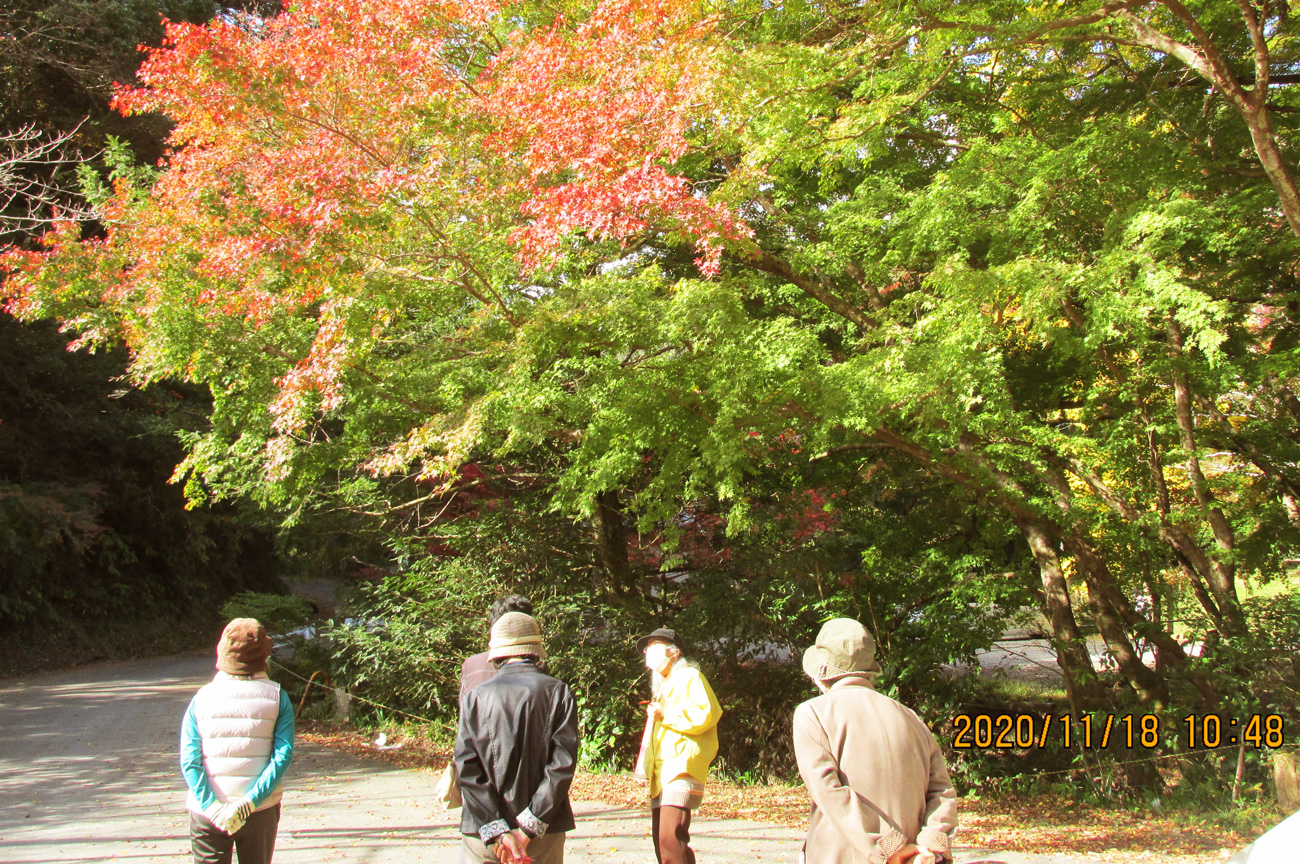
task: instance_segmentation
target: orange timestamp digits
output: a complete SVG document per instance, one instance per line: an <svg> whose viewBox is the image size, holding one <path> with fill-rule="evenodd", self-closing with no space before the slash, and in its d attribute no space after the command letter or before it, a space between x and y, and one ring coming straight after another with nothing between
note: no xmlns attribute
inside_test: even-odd
<svg viewBox="0 0 1300 864"><path fill-rule="evenodd" d="M1215 748L1225 744L1232 746L1240 744L1276 749L1284 746L1284 718L1277 714L1262 715L1256 714L1243 719L1222 717L1216 714L1191 714L1182 719L1188 730L1188 749Z"/></svg>

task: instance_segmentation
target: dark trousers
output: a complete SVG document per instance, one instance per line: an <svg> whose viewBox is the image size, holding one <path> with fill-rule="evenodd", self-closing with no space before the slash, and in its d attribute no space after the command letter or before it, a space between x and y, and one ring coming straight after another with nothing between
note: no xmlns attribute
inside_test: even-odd
<svg viewBox="0 0 1300 864"><path fill-rule="evenodd" d="M280 804L254 812L242 828L233 835L228 834L218 828L208 819L200 814L190 812L190 834L192 851L195 864L231 864L232 852L237 850L239 864L271 864L280 814Z"/></svg>
<svg viewBox="0 0 1300 864"><path fill-rule="evenodd" d="M689 844L690 839L689 830L691 819L691 811L685 808L668 805L663 805L652 809L652 835L657 861L661 864L695 864L695 855Z"/></svg>

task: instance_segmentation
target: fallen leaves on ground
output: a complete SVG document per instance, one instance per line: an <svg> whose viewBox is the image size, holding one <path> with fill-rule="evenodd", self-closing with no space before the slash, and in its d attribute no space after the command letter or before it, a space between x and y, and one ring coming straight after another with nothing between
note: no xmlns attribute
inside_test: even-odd
<svg viewBox="0 0 1300 864"><path fill-rule="evenodd" d="M960 848L1071 856L1101 862L1150 862L1154 864L1218 864L1254 839L1185 815L1102 808L1054 796L1015 797L1002 795L993 800L970 795L960 799ZM810 802L803 786L774 783L751 785L711 779L699 816L765 822L802 830L806 825ZM361 732L308 723L299 732L299 739L402 767L442 771L452 755L449 748L419 738L403 738L400 750L377 750ZM571 793L573 800L597 801L617 807L634 808L647 806L647 786L630 775L580 772L575 777Z"/></svg>
<svg viewBox="0 0 1300 864"><path fill-rule="evenodd" d="M306 741L335 750L405 768L432 770L438 772L444 769L452 754L450 748L423 738L409 737L401 731L388 730L392 743L401 743L398 749L379 749L371 742L377 733L368 734L353 729L303 720L297 725L296 736L299 741Z"/></svg>
<svg viewBox="0 0 1300 864"><path fill-rule="evenodd" d="M1203 821L1194 824L1186 818L1149 811L1139 812L1117 809L1105 809L1054 796L1019 798L1001 796L990 801L971 796L961 800L961 844L968 846L1031 853L1069 854L1099 861L1141 861L1198 864L1223 861L1252 840Z"/></svg>

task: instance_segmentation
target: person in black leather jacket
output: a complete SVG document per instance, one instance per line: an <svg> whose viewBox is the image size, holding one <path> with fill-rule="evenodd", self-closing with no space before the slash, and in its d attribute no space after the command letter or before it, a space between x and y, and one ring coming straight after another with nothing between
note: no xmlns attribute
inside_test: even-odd
<svg viewBox="0 0 1300 864"><path fill-rule="evenodd" d="M536 864L559 864L563 859L564 832L574 829L574 820L568 796L578 751L578 728L575 701L567 684L540 671L537 663L546 656L537 622L529 615L514 611L501 617L492 628L489 649L490 660L501 665L497 675L464 695L454 756L463 800L461 828L463 836L461 861L476 864L510 864L530 858Z"/></svg>

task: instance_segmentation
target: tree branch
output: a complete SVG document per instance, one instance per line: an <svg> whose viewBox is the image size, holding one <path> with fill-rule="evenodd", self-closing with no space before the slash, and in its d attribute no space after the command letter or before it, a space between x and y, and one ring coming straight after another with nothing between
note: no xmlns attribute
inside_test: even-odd
<svg viewBox="0 0 1300 864"><path fill-rule="evenodd" d="M759 249L756 264L757 269L779 277L798 288L821 303L829 309L855 324L865 333L876 329L880 326L878 321L865 314L856 307L824 288L815 280L795 270L789 263L766 250Z"/></svg>

